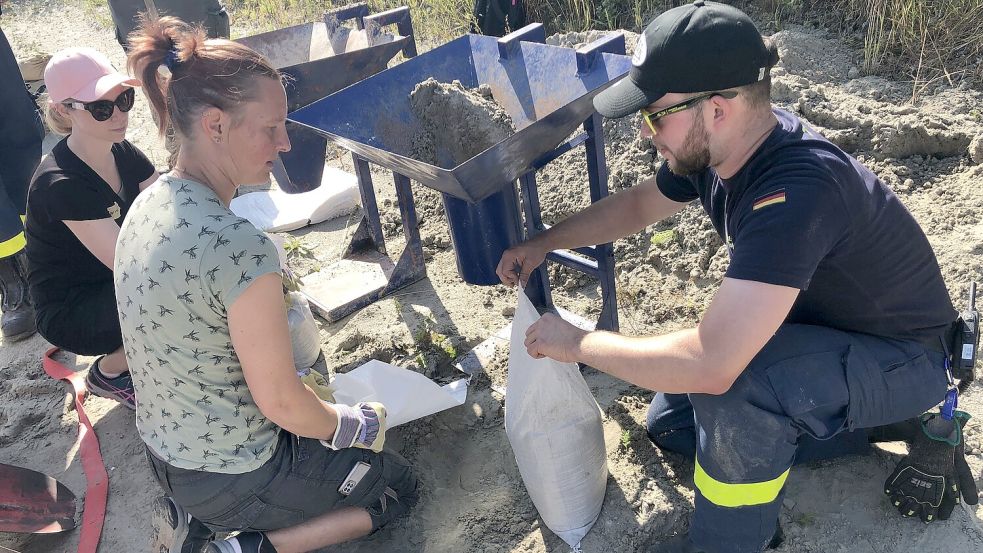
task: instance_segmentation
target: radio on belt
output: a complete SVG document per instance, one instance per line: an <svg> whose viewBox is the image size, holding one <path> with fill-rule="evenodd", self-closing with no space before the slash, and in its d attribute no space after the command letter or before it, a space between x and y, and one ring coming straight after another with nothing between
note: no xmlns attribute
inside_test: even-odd
<svg viewBox="0 0 983 553"><path fill-rule="evenodd" d="M954 378L967 382L973 381L975 377L975 364L980 335L980 314L975 305L976 295L976 282L971 282L969 292L969 310L963 311L957 323L957 331L954 336L952 369Z"/></svg>

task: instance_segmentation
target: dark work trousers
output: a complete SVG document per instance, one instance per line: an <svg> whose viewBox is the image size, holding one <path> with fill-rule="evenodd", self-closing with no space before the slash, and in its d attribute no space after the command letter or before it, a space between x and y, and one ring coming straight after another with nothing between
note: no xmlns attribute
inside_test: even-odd
<svg viewBox="0 0 983 553"><path fill-rule="evenodd" d="M147 449L147 455L154 475L164 490L197 519L215 531L270 531L293 526L333 510L348 507L359 507L368 510L374 531L413 509L418 499L417 479L407 461L397 454L386 451L377 454L365 449L351 448L335 451L322 446L317 440L297 437L281 430L279 442L272 458L259 468L243 474L226 474L182 469L171 466ZM348 495L342 495L338 489L358 462L368 464L368 471Z"/></svg>
<svg viewBox="0 0 983 553"><path fill-rule="evenodd" d="M724 395L657 393L648 412L648 434L658 446L695 458L695 512L689 529L692 543L708 553L746 553L763 550L776 530L785 480L793 463L867 451L869 447L865 430L917 416L943 400L946 390L944 355L915 342L893 340L817 326L784 324Z"/></svg>
<svg viewBox="0 0 983 553"><path fill-rule="evenodd" d="M230 34L230 27L229 16L219 0L156 0L154 4L160 16L174 16L188 23L195 24L199 23L203 25L209 38L228 38ZM116 27L116 39L127 50L127 38L130 33L137 28L140 16L147 11L145 0L109 0L108 4L112 18Z"/></svg>
<svg viewBox="0 0 983 553"><path fill-rule="evenodd" d="M36 105L26 88L13 53L5 36L0 29L0 109L0 258L12 256L24 248L25 242L23 230L22 216L25 212L28 187L41 158L41 147L44 131Z"/></svg>

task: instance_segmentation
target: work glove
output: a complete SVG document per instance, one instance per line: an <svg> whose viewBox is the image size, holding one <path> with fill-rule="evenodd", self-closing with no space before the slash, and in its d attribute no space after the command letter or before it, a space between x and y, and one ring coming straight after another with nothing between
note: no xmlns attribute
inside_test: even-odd
<svg viewBox="0 0 983 553"><path fill-rule="evenodd" d="M925 413L919 419L921 431L916 434L909 450L909 454L901 460L887 480L884 488L892 503L904 517L918 516L927 523L937 519L947 520L962 496L967 504L974 505L978 503L978 491L975 480L965 458L962 430L971 415L962 411L955 411L953 420L945 420L940 413Z"/></svg>
<svg viewBox="0 0 983 553"><path fill-rule="evenodd" d="M322 374L312 368L302 371L298 371L298 375L303 383L311 390L323 401L334 404L333 389Z"/></svg>
<svg viewBox="0 0 983 553"><path fill-rule="evenodd" d="M331 404L338 416L338 423L332 439L328 441L321 440L322 444L332 449L337 450L353 447L369 449L377 453L382 451L385 439L386 423L386 410L382 404L374 402L359 403L354 406L339 404Z"/></svg>

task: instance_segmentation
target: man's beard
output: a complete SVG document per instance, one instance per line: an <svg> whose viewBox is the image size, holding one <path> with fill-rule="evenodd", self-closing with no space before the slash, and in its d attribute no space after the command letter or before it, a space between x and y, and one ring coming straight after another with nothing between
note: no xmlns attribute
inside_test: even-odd
<svg viewBox="0 0 983 553"><path fill-rule="evenodd" d="M710 167L711 157L709 146L709 137L702 120L702 110L698 109L695 117L696 121L686 135L683 146L675 154L675 162L667 161L670 169L675 175L686 176L701 173Z"/></svg>

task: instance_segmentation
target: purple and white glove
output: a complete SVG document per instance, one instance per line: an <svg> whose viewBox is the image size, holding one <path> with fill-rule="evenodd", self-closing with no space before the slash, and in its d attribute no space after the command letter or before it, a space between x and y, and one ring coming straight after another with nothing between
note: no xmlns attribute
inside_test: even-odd
<svg viewBox="0 0 983 553"><path fill-rule="evenodd" d="M338 416L338 423L334 434L331 440L327 441L322 440L323 445L336 450L352 447L359 447L381 451L385 436L385 422L386 412L384 407L377 403L359 403L354 406L339 404L331 404Z"/></svg>

